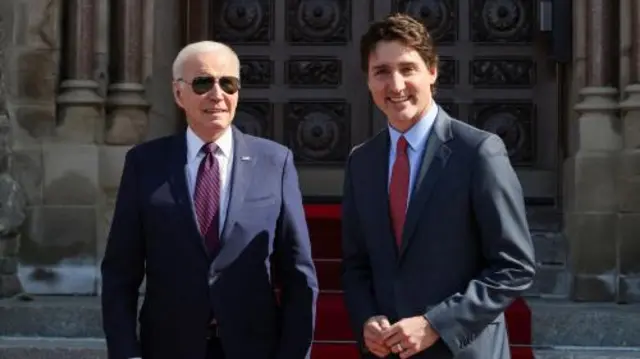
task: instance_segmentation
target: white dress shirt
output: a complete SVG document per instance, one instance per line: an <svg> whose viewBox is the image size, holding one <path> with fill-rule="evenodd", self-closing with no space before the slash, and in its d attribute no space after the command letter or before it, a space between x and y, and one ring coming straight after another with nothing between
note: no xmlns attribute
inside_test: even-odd
<svg viewBox="0 0 640 359"><path fill-rule="evenodd" d="M215 156L219 164L220 176L220 186L219 233L221 234L225 223L230 193L230 180L233 162L233 131L229 127L224 133L215 143L218 147ZM193 131L189 126L186 132L187 154L186 172L188 189L193 206L196 182L199 166L205 155L201 150L202 146L205 144ZM196 220L195 209L193 210L194 220Z"/></svg>

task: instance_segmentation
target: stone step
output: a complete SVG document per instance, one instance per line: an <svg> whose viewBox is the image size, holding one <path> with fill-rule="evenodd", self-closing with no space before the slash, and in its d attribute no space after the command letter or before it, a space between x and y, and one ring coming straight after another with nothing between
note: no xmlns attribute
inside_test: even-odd
<svg viewBox="0 0 640 359"><path fill-rule="evenodd" d="M564 301L558 301L535 299L528 299L528 303L532 313L532 327L533 345L544 347L571 346L581 347L640 347L640 304L586 303L579 303Z"/></svg>
<svg viewBox="0 0 640 359"><path fill-rule="evenodd" d="M91 338L56 338L0 337L0 359L107 359L107 355L103 339ZM536 359L640 359L640 348L597 348L575 347L562 347L558 348L534 349L534 355Z"/></svg>
<svg viewBox="0 0 640 359"><path fill-rule="evenodd" d="M601 348L579 347L560 347L562 348L540 349L534 349L534 357L537 359L640 359L640 348L628 348L624 349L618 348Z"/></svg>
<svg viewBox="0 0 640 359"><path fill-rule="evenodd" d="M538 347L574 346L585 347L640 347L640 305L593 304L535 299L527 300L532 312L533 334L533 344ZM35 297L30 301L22 301L15 299L0 300L0 336L55 337L82 338L87 337L102 337L100 302L98 297L45 297Z"/></svg>
<svg viewBox="0 0 640 359"><path fill-rule="evenodd" d="M102 327L102 318L100 308L100 301L98 297L78 297L36 296L30 301L23 301L16 299L5 299L0 301L0 336L54 337L82 338L87 337L103 337Z"/></svg>
<svg viewBox="0 0 640 359"><path fill-rule="evenodd" d="M107 359L107 355L105 347L104 341L100 339L86 338L37 338L15 337L0 337L0 359Z"/></svg>

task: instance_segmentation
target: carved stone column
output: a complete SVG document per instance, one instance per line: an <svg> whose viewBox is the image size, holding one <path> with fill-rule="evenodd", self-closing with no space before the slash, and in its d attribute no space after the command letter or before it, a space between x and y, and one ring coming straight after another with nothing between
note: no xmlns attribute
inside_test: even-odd
<svg viewBox="0 0 640 359"><path fill-rule="evenodd" d="M7 63L6 59L13 25L13 5L5 2L0 4L0 55L0 298L12 296L24 291L18 276L18 255L20 240L20 227L25 219L25 213L26 201L19 185L9 174L11 172L12 156L11 144L12 140L11 122L8 116L7 106L6 75Z"/></svg>
<svg viewBox="0 0 640 359"><path fill-rule="evenodd" d="M66 36L63 45L63 80L60 86L60 94L57 99L59 110L58 118L60 122L56 135L62 140L79 143L94 143L100 140L100 126L103 122L102 113L103 99L97 94L98 84L94 79L94 48L96 0L68 0L63 3L63 16Z"/></svg>
<svg viewBox="0 0 640 359"><path fill-rule="evenodd" d="M22 292L23 288L18 277L18 259L21 231L21 227L26 218L26 197L19 184L9 175L8 163L6 168L0 168L0 298L9 297ZM0 88L0 160L7 163L10 155L9 142L9 118L1 111L4 100Z"/></svg>
<svg viewBox="0 0 640 359"><path fill-rule="evenodd" d="M111 58L111 84L108 89L107 110L107 124L105 142L109 144L129 145L141 142L144 138L146 132L148 121L147 111L149 106L145 98L143 83L143 28L144 18L143 13L144 5L142 0L111 0L112 37Z"/></svg>
<svg viewBox="0 0 640 359"><path fill-rule="evenodd" d="M574 1L575 36L574 65L579 66L586 65L583 73L577 75L585 78L573 78L584 86L579 91L580 99L575 108L579 115L569 126L574 139L571 157L565 162L565 225L570 248L570 263L573 282L571 295L574 300L585 301L613 301L616 295L617 249L615 238L618 206L616 196L616 172L617 159L622 141L617 113L618 105L612 59L613 47L618 32L612 29L617 26L617 16L614 12L614 2L607 0Z"/></svg>
<svg viewBox="0 0 640 359"><path fill-rule="evenodd" d="M620 163L618 175L618 188L619 210L617 232L617 239L619 247L619 264L620 276L618 282L618 302L640 302L640 294L636 284L640 282L640 218L640 2L633 0L622 0L620 6L620 57L621 83L626 84L623 100L620 104L622 120L622 127L623 149L620 155Z"/></svg>

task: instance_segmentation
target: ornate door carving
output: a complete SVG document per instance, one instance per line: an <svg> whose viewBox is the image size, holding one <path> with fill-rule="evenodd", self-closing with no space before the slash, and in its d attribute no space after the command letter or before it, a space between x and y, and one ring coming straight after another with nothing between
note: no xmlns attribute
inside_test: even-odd
<svg viewBox="0 0 640 359"><path fill-rule="evenodd" d="M557 97L555 64L548 60L543 37L537 31L536 0L395 0L389 10L409 13L423 21L435 37L441 59L441 63L437 99L450 114L475 126L500 135L507 146L512 163L516 168L527 198L538 200L554 200L557 195L558 142Z"/></svg>
<svg viewBox="0 0 640 359"><path fill-rule="evenodd" d="M281 1L259 0L242 1L226 0L214 4L212 38L230 44L238 52L242 63L242 90L236 125L246 132L273 139L290 147L294 151L304 196L341 196L342 171L345 160L353 144L361 142L369 136L372 126L369 100L363 76L358 69L358 41L369 20L372 2L360 1L356 9L352 0L291 0Z"/></svg>
<svg viewBox="0 0 640 359"><path fill-rule="evenodd" d="M558 136L556 82L554 65L546 60L544 44L536 30L536 2L528 0L219 0L210 2L210 38L229 43L241 56L243 89L236 124L246 132L273 139L290 147L295 154L305 196L339 196L341 192L343 163L352 146L361 142L385 125L385 119L370 102L364 77L359 68L358 41L371 20L380 18L393 11L407 12L423 20L436 39L442 59L437 99L450 114L479 127L499 134L507 144L512 162L516 167L527 197L539 199L554 199L557 194L557 150ZM195 15L201 21L202 13Z"/></svg>
<svg viewBox="0 0 640 359"><path fill-rule="evenodd" d="M397 0L384 2L390 10L409 13L423 21L434 35L441 59L440 76L436 98L450 114L477 127L496 133L504 140L525 192L525 196L532 200L553 201L557 196L558 137L557 98L555 64L548 60L543 38L537 30L536 0Z"/></svg>

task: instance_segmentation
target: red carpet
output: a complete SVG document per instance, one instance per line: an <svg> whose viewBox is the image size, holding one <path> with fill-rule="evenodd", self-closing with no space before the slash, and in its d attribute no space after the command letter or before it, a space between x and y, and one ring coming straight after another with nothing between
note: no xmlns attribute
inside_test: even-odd
<svg viewBox="0 0 640 359"><path fill-rule="evenodd" d="M318 301L316 335L311 359L358 359L358 354L350 328L340 289L341 228L340 221L341 212L340 205L330 204L306 204L305 209L310 231L314 258L318 274L321 293ZM511 348L512 359L533 359L532 350L528 347L521 347L531 345L531 313L525 301L519 298L509 308L506 313L507 324L510 342L519 346Z"/></svg>

